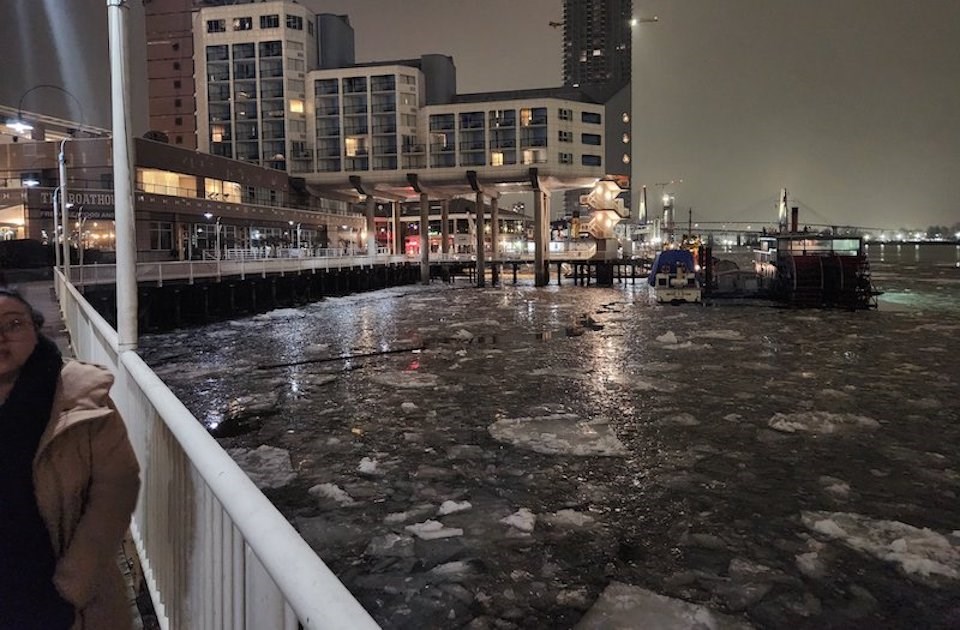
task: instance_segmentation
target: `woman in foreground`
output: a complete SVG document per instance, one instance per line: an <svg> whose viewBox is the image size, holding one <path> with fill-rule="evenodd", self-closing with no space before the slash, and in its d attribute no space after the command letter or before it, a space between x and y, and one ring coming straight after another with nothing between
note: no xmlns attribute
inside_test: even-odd
<svg viewBox="0 0 960 630"><path fill-rule="evenodd" d="M108 394L114 378L105 368L62 358L55 344L41 333L43 318L16 291L0 286L0 630L65 629L82 630L131 628L132 620L125 587L117 562L118 550L134 509L139 487L139 468L123 423Z"/></svg>

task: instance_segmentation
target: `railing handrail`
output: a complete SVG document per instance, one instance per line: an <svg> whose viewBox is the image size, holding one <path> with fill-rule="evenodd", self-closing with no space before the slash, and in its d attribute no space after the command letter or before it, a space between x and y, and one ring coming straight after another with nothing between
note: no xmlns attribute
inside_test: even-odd
<svg viewBox="0 0 960 630"><path fill-rule="evenodd" d="M244 544L254 555L305 628L327 629L354 628L379 628L376 623L291 525L181 402L134 351L119 352L117 333L71 283L67 282L59 270L55 270L55 283L65 316L77 358L84 360L103 359L85 345L91 342L78 329L74 315L85 319L106 344L113 365L106 366L118 376L114 386L115 401L128 426L137 421L133 408L128 408L128 397L145 396L195 470L242 536ZM149 530L141 520L145 512L169 509L166 505L142 505L151 498L145 487L132 522L138 532ZM190 605L200 607L208 602L198 594ZM144 558L146 568L162 559ZM249 601L241 608L248 611L258 605ZM216 615L208 611L201 611L203 617ZM141 462L142 466L160 465L152 462ZM164 593L151 593L162 600ZM146 440L159 436L147 435ZM168 626L164 617L161 625Z"/></svg>

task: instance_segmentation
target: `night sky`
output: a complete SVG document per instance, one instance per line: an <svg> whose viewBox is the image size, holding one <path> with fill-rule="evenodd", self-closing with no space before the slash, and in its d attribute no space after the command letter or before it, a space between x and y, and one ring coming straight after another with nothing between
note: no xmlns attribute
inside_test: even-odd
<svg viewBox="0 0 960 630"><path fill-rule="evenodd" d="M787 187L801 209L801 221L889 227L960 223L960 52L960 1L941 0L634 0L637 15L661 17L658 24L642 25L636 80L642 84L641 116L634 137L646 184L683 178L674 189L679 209L693 208L695 220L756 220L770 217L779 187ZM547 24L562 19L561 0L304 0L316 10L349 15L356 32L357 61L400 59L431 53L452 54L457 67L459 92L557 86L561 84L561 31ZM4 80L0 81L0 101L14 106L23 90L43 81L64 84L83 102L87 122L107 125L106 24L103 0L2 0L5 19L0 22L0 38L9 44ZM23 107L61 113L66 105L55 91L45 90L41 101L28 100Z"/></svg>

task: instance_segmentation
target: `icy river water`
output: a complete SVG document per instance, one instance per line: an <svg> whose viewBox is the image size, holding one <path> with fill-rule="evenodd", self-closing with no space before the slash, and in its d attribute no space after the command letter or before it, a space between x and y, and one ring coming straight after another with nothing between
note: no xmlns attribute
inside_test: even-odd
<svg viewBox="0 0 960 630"><path fill-rule="evenodd" d="M756 627L761 628L959 628L960 616L960 251L953 247L870 250L875 285L885 292L875 312L807 311L740 305L662 307L648 303L645 285L534 288L531 282L477 290L464 284L405 287L323 301L306 307L143 338L140 352L200 420L231 435L219 439L384 628ZM667 608L605 627L590 615L597 600L626 602L638 594Z"/></svg>

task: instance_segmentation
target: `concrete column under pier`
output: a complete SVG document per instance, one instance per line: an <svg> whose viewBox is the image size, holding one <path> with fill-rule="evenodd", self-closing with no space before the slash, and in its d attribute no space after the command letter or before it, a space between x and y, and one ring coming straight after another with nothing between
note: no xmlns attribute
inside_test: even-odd
<svg viewBox="0 0 960 630"><path fill-rule="evenodd" d="M540 287L547 286L549 282L548 255L549 231L549 197L547 193L539 189L534 191L534 246L535 286Z"/></svg>
<svg viewBox="0 0 960 630"><path fill-rule="evenodd" d="M391 203L392 209L393 231L393 256L403 255L405 253L403 245L401 221L401 204L395 201Z"/></svg>
<svg viewBox="0 0 960 630"><path fill-rule="evenodd" d="M491 284L495 285L499 284L500 239L499 220L499 197L493 196L490 203L491 207L491 269L492 273L491 280Z"/></svg>
<svg viewBox="0 0 960 630"><path fill-rule="evenodd" d="M375 256L377 252L376 227L375 222L375 212L376 200L369 194L366 199L365 215L367 236L366 240L367 256Z"/></svg>
<svg viewBox="0 0 960 630"><path fill-rule="evenodd" d="M427 193L420 193L420 200L419 242L421 263L421 282L428 285L430 281L429 244L429 197Z"/></svg>
<svg viewBox="0 0 960 630"><path fill-rule="evenodd" d="M445 255L449 253L449 238L450 234L449 223L449 199L443 199L441 209L441 253Z"/></svg>
<svg viewBox="0 0 960 630"><path fill-rule="evenodd" d="M485 263L484 256L485 252L484 237L484 195L479 190L476 194L476 257L477 287L482 289L485 285Z"/></svg>

